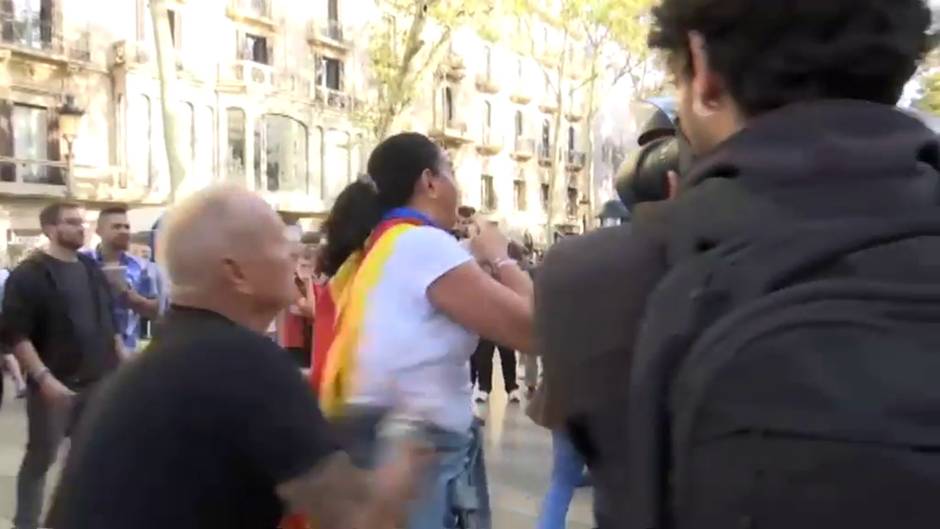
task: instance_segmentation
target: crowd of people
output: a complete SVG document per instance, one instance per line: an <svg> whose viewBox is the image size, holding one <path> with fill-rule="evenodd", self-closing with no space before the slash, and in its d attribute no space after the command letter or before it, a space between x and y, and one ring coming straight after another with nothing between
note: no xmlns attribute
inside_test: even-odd
<svg viewBox="0 0 940 529"><path fill-rule="evenodd" d="M130 229L126 209L104 209L96 222L101 244L85 252L85 219L79 204L56 201L39 215L49 246L19 263L4 283L0 337L12 372L24 371L29 440L17 483L16 529L39 528L46 476L65 437L73 442L44 525L55 529L164 528L331 528L487 529L492 526L485 461L474 403L485 404L492 389L493 358L499 354L509 403L527 400L529 416L552 433L554 466L538 529L562 529L574 489L590 474L599 529L825 528L936 527L940 466L935 454L940 445L940 289L940 145L937 134L895 105L929 47L930 12L923 0L762 0L760 8L742 0L663 0L653 10L650 46L663 53L676 86L679 119L663 129L674 144L651 143L646 155L675 151L677 162L655 171L632 170L621 191L631 221L558 242L540 262L460 202L449 153L420 133L401 133L382 140L369 156L367 175L340 193L320 234L296 234L255 192L233 187L208 187L173 206L160 224L156 248L159 265L129 255ZM157 321L150 345L139 353L140 318ZM525 396L518 390L518 360L525 362Z"/></svg>

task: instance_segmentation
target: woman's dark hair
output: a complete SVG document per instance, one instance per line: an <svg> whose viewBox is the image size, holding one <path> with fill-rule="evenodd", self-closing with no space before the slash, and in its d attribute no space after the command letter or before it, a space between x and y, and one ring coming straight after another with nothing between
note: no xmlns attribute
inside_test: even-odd
<svg viewBox="0 0 940 529"><path fill-rule="evenodd" d="M654 22L649 41L650 46L667 51L674 65L691 72L688 35L692 30L701 33L706 43L710 68L722 76L732 97L746 115L753 116L797 102L824 99L854 99L894 105L898 100L904 87L928 48L927 31L931 23L931 12L922 0L742 0L664 0L653 11Z"/></svg>
<svg viewBox="0 0 940 529"><path fill-rule="evenodd" d="M388 211L408 204L413 195L416 183L425 169L438 173L441 161L441 149L425 135L415 133L403 133L387 138L372 151L367 164L368 178L351 183L338 196L324 225L327 242L322 255L322 273L332 276L352 253L361 249L370 235Z"/></svg>

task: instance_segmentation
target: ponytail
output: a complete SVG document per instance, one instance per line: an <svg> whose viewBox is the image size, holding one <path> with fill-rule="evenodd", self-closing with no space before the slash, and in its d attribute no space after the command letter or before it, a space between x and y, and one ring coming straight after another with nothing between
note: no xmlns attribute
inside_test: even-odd
<svg viewBox="0 0 940 529"><path fill-rule="evenodd" d="M369 236L379 223L383 213L379 203L377 192L372 184L364 181L356 181L346 187L337 198L324 225L327 243L321 254L321 272L332 277L351 254L363 248Z"/></svg>
<svg viewBox="0 0 940 529"><path fill-rule="evenodd" d="M429 169L437 173L442 159L441 149L424 135L413 133L402 133L390 137L380 143L371 153L367 166L369 181L359 180L347 186L337 198L325 224L327 244L322 253L322 271L329 276L333 276L351 254L363 248L368 238L380 222L384 214L394 208L407 205L412 198L417 181L425 170Z"/></svg>

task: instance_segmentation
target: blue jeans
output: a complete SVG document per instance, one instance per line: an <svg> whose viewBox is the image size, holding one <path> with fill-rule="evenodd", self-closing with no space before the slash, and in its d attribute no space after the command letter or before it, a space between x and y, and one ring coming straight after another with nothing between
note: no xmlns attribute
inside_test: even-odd
<svg viewBox="0 0 940 529"><path fill-rule="evenodd" d="M416 500L410 505L406 529L452 529L455 525L454 513L455 505L452 482L465 471L471 473L477 508L476 513L479 529L489 529L491 524L491 514L482 446L482 436L479 425L475 424L469 432L463 433L445 430L423 423L418 434L421 440L433 446L435 454L433 462L427 470ZM372 468L377 461L389 456L388 451L396 441L382 438L378 430L387 410L357 407L350 410L347 416L336 425L354 462L362 468ZM468 454L478 454L471 468L467 468Z"/></svg>
<svg viewBox="0 0 940 529"><path fill-rule="evenodd" d="M582 481L585 464L583 457L579 454L566 434L555 430L552 434L553 446L553 465L550 484L549 488L544 498L536 529L565 529L568 510L576 489Z"/></svg>

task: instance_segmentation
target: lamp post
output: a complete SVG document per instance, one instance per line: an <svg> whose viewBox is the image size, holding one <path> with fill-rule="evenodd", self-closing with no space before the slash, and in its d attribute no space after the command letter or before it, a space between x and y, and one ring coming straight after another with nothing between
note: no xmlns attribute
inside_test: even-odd
<svg viewBox="0 0 940 529"><path fill-rule="evenodd" d="M58 108L59 124L60 132L67 145L66 160L67 165L65 182L68 195L73 196L73 143L76 138L81 119L85 113L84 110L77 106L73 95L69 94L65 96L63 104Z"/></svg>

